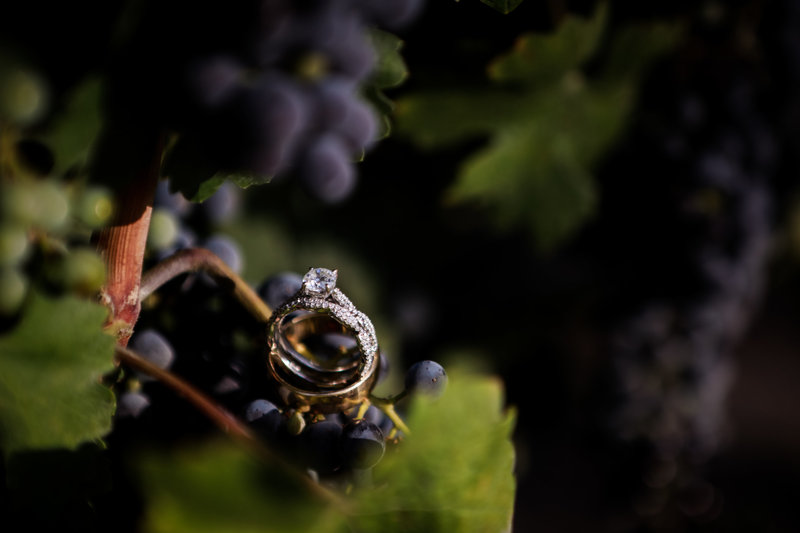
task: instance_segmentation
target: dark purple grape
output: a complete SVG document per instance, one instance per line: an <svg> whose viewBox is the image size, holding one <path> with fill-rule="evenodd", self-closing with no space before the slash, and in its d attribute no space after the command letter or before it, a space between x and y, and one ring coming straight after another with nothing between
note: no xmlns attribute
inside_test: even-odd
<svg viewBox="0 0 800 533"><path fill-rule="evenodd" d="M147 395L139 391L129 391L123 393L118 397L117 404L116 416L121 417L128 417L135 418L139 417L142 413L150 404L150 400Z"/></svg>
<svg viewBox="0 0 800 533"><path fill-rule="evenodd" d="M278 408L271 402L265 399L257 399L248 404L245 410L245 420L260 434L268 438L274 437L279 431L284 421L284 417Z"/></svg>
<svg viewBox="0 0 800 533"><path fill-rule="evenodd" d="M218 224L231 220L236 214L241 202L241 196L239 187L230 182L225 182L219 187L215 193L201 204L201 209L204 215L214 224Z"/></svg>
<svg viewBox="0 0 800 533"><path fill-rule="evenodd" d="M154 206L164 208L170 211L177 217L181 217L186 216L190 211L193 205L179 192L172 193L169 189L169 182L166 180L160 180L156 187L154 201Z"/></svg>
<svg viewBox="0 0 800 533"><path fill-rule="evenodd" d="M174 361L175 357L175 352L170 342L160 333L153 329L145 329L134 333L129 344L130 348L142 357L159 368L166 369L170 368Z"/></svg>
<svg viewBox="0 0 800 533"><path fill-rule="evenodd" d="M258 294L271 309L276 309L288 299L299 291L302 285L302 276L293 272L282 272L269 277L261 283L257 289Z"/></svg>
<svg viewBox="0 0 800 533"><path fill-rule="evenodd" d="M324 420L306 426L300 436L300 450L303 462L310 468L320 474L330 474L342 466L342 457L339 450L339 443L343 431L341 425L332 420Z"/></svg>
<svg viewBox="0 0 800 533"><path fill-rule="evenodd" d="M196 61L188 66L186 75L188 87L193 100L200 106L209 108L217 106L223 103L233 95L242 85L244 70L243 66L234 58L226 56L216 56Z"/></svg>
<svg viewBox="0 0 800 533"><path fill-rule="evenodd" d="M240 273L243 266L242 254L240 248L231 238L221 234L217 234L210 237L202 243L202 247L212 252L218 256L235 272Z"/></svg>
<svg viewBox="0 0 800 533"><path fill-rule="evenodd" d="M330 61L331 70L335 73L344 75L355 80L362 80L366 78L375 66L376 54L367 37L365 29L360 19L356 17L350 17L339 21L336 39L332 40L324 50Z"/></svg>
<svg viewBox="0 0 800 533"><path fill-rule="evenodd" d="M363 419L350 422L343 428L340 445L342 456L348 467L359 469L366 469L371 468L379 462L385 451L385 443L384 436L380 428L371 422Z"/></svg>
<svg viewBox="0 0 800 533"><path fill-rule="evenodd" d="M356 179L354 170L347 150L341 141L335 137L327 136L318 140L307 153L301 164L300 173L303 183L309 192L321 200L328 203L336 203L345 199L352 191L355 186Z"/></svg>
<svg viewBox="0 0 800 533"><path fill-rule="evenodd" d="M448 379L444 369L441 365L433 361L425 360L416 363L410 367L405 376L405 390L411 393L419 393L434 397L439 397L444 393Z"/></svg>
<svg viewBox="0 0 800 533"><path fill-rule="evenodd" d="M333 129L338 125L345 121L350 105L355 96L355 84L347 78L341 77L330 77L315 86L313 93L317 126L322 131Z"/></svg>
<svg viewBox="0 0 800 533"><path fill-rule="evenodd" d="M341 121L334 127L334 131L340 134L341 138L345 141L347 147L352 153L356 153L362 150L370 148L373 143L376 139L377 129L377 120L372 108L367 104L354 98L348 102L345 114Z"/></svg>
<svg viewBox="0 0 800 533"><path fill-rule="evenodd" d="M264 77L240 103L241 120L251 123L250 137L244 139L245 147L248 151L243 154L243 162L249 163L248 167L255 171L264 175L275 175L286 169L291 160L291 156L307 123L307 104L295 83L278 78Z"/></svg>

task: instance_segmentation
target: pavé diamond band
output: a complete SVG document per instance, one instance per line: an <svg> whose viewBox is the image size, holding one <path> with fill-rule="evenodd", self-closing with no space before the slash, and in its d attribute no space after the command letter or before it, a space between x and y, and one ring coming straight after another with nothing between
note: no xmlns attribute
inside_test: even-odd
<svg viewBox="0 0 800 533"><path fill-rule="evenodd" d="M371 389L377 376L378 360L378 343L374 328L369 318L355 307L352 303L336 286L337 272L321 268L313 268L304 276L301 290L273 312L268 325L267 339L269 370L279 385L279 395L288 406L299 409L311 409L321 412L342 410L363 400ZM336 351L320 354L309 348L305 340L332 334L346 341Z"/></svg>

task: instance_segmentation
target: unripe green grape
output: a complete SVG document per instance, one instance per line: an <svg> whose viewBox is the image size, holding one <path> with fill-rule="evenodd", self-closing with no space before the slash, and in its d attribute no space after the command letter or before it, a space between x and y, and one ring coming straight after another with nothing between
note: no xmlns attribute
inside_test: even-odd
<svg viewBox="0 0 800 533"><path fill-rule="evenodd" d="M5 266L15 266L24 260L29 250L29 242L27 233L23 227L16 225L5 225L0 227L0 267Z"/></svg>
<svg viewBox="0 0 800 533"><path fill-rule="evenodd" d="M92 228L98 228L103 226L110 221L114 208L112 196L106 189L98 187L88 187L81 195L76 206L76 214L80 220Z"/></svg>
<svg viewBox="0 0 800 533"><path fill-rule="evenodd" d="M9 66L0 69L0 117L20 125L26 125L36 122L47 112L49 98L47 86L43 79L33 71L17 66Z"/></svg>
<svg viewBox="0 0 800 533"><path fill-rule="evenodd" d="M47 268L47 277L53 283L65 289L74 291L84 294L94 294L100 289L105 281L106 273L105 264L99 255L91 248L76 248L71 250L65 255L51 261Z"/></svg>
<svg viewBox="0 0 800 533"><path fill-rule="evenodd" d="M178 222L173 214L166 209L156 208L152 211L150 226L147 239L147 243L150 248L154 250L163 250L173 245L178 237Z"/></svg>
<svg viewBox="0 0 800 533"><path fill-rule="evenodd" d="M36 183L35 190L35 197L36 199L34 224L48 230L55 230L61 227L67 219L69 212L69 202L64 190L56 182L49 180Z"/></svg>
<svg viewBox="0 0 800 533"><path fill-rule="evenodd" d="M0 211L5 221L22 226L29 226L34 224L38 210L36 190L33 184L27 182L17 183L5 183L2 191L0 195Z"/></svg>
<svg viewBox="0 0 800 533"><path fill-rule="evenodd" d="M0 268L0 315L11 315L18 311L24 301L27 290L28 281L26 277L16 269L12 268Z"/></svg>

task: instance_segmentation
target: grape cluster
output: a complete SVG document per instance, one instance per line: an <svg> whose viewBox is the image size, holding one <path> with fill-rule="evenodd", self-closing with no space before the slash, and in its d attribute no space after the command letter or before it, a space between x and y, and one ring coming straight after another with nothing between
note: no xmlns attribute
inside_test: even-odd
<svg viewBox="0 0 800 533"><path fill-rule="evenodd" d="M263 332L258 331L259 325L247 317L237 302L213 283L187 283L193 274L175 280L162 287L155 306L144 305L140 321L129 345L132 350L156 366L179 375L210 396L221 405L241 417L266 444L283 458L328 486L344 489L355 484L368 482L370 469L380 461L388 446L396 445L404 434L377 405L366 404L325 415L312 412L301 414L282 405L267 371L263 350ZM187 419L175 411L177 399L168 397L162 385L147 376L132 372L116 383L119 395L116 433L145 430L151 424L168 426L177 417ZM432 361L420 361L411 366L406 374L404 390L391 401L401 409L407 397L422 395L437 399L447 386L447 376L442 366ZM267 277L258 287L258 292L269 306L277 307L296 292L302 277L291 271ZM330 343L332 349L339 349L352 339L343 335L326 334L309 345L321 349L317 344ZM386 357L382 354L378 380L382 380L387 373ZM158 434L170 433L168 429L159 427ZM201 322L209 327L197 327Z"/></svg>
<svg viewBox="0 0 800 533"><path fill-rule="evenodd" d="M110 193L103 188L86 185L78 181L59 180L49 175L52 164L52 155L43 145L24 139L12 140L8 131L0 130L1 158L7 162L0 175L0 324L15 317L19 313L32 286L44 291L70 292L86 296L94 296L105 280L105 266L89 242L89 233L110 220L113 209Z"/></svg>
<svg viewBox="0 0 800 533"><path fill-rule="evenodd" d="M122 52L112 82L111 100L129 112L132 104L148 102L140 116L156 116L181 135L173 154L187 153L202 157L214 170L248 172L269 177L295 173L310 192L326 202L340 202L352 192L356 177L353 165L378 137L378 123L373 108L359 94L375 65L376 55L369 33L375 27L396 28L410 21L421 7L421 0L266 0L248 1L234 5L193 7L191 24L186 23L185 5L180 2L155 2L142 18L144 42L135 42Z"/></svg>
<svg viewBox="0 0 800 533"><path fill-rule="evenodd" d="M614 243L606 253L625 259L612 265L627 298L614 297L618 315L609 349L614 396L608 421L613 437L646 450L644 473L637 472L653 492L665 491L695 475L726 439L725 401L734 375L733 350L758 306L771 246L774 212L773 195L779 141L765 111L760 74L735 45L731 16L699 22L690 40L694 53L690 61L683 56L664 61L652 74L644 88L642 107L649 112L636 126L633 135L607 169L605 209L622 218L605 227ZM713 494L698 514L717 512ZM658 509L646 512L659 512L668 500L662 497Z"/></svg>
<svg viewBox="0 0 800 533"><path fill-rule="evenodd" d="M308 413L302 415L283 407L267 371L264 350L264 327L252 318L224 287L200 272L182 275L161 287L153 297L143 302L142 312L129 344L131 349L154 365L180 376L246 422L267 445L300 469L311 472L314 478L330 486L342 488L369 480L368 471L380 460L388 446L398 442L403 433L377 405L366 405L327 415ZM219 231L219 225L235 217L240 190L232 184L226 184L203 204L190 204L179 194L170 193L163 181L156 191L146 263L152 265L180 249L190 246L206 247L214 252L237 272L244 259L235 242ZM136 441L127 432L156 434L167 440L174 430L180 435L191 428L189 407L157 381L137 372L129 372L114 383L119 397L115 435L123 442ZM405 389L393 401L402 403L405 397L416 395L440 396L446 387L447 376L442 366L432 361L420 361L409 369L405 378ZM270 308L276 309L299 290L303 279L298 273L286 271L267 276L255 290ZM354 347L354 339L345 335L326 333L307 341L309 349L336 352ZM388 371L387 357L381 353L378 381L384 379ZM185 421L180 429L173 423L177 418Z"/></svg>

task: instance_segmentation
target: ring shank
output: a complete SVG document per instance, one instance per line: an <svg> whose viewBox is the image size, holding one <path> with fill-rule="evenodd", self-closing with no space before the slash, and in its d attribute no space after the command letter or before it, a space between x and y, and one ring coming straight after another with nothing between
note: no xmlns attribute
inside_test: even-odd
<svg viewBox="0 0 800 533"><path fill-rule="evenodd" d="M375 353L365 354L361 343L357 342L358 332L344 323L333 313L325 309L289 309L279 311L270 323L268 334L268 365L271 373L278 383L278 393L285 404L296 409L311 409L323 413L341 411L359 403L369 394L377 378L377 358ZM348 347L343 345L340 353L319 360L305 345L305 340L330 334L334 334L350 340Z"/></svg>

